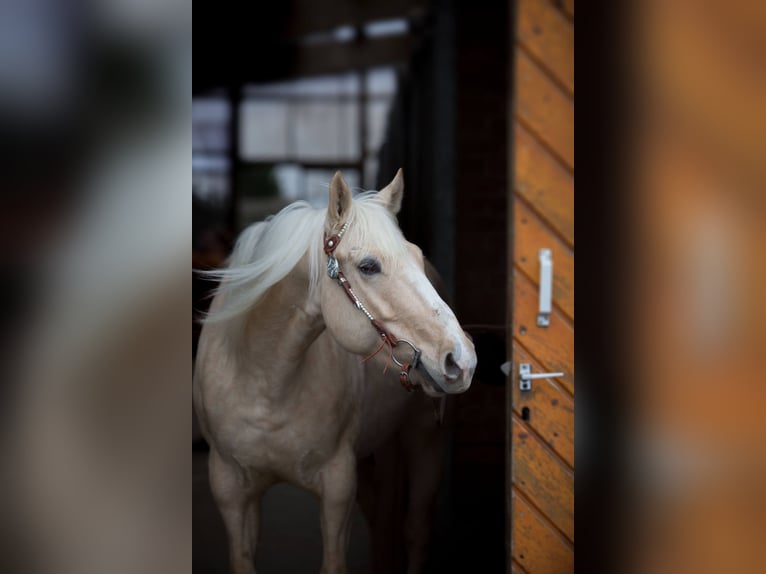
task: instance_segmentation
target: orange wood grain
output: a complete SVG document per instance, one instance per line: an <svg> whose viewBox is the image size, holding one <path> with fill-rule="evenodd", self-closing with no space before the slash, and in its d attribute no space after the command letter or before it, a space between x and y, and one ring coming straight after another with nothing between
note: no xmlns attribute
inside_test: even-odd
<svg viewBox="0 0 766 574"><path fill-rule="evenodd" d="M514 345L515 373L511 382L513 407L514 412L520 417L524 407L530 408L530 418L527 424L533 428L559 456L567 462L574 469L574 400L551 379L540 379L533 381L531 391L520 392L518 381L518 363L530 363L534 372L543 372L540 364L529 356L519 345Z"/></svg>
<svg viewBox="0 0 766 574"><path fill-rule="evenodd" d="M574 31L573 26L562 13L548 0L519 0L518 5L517 41L522 45L538 60L545 66L566 89L569 94L574 94Z"/></svg>
<svg viewBox="0 0 766 574"><path fill-rule="evenodd" d="M553 226L566 241L570 247L574 247L574 183L572 175L552 156L540 144L531 133L518 122L514 122L514 183L515 191L534 207L549 224Z"/></svg>
<svg viewBox="0 0 766 574"><path fill-rule="evenodd" d="M512 556L530 574L562 574L574 571L574 553L571 547L560 534L556 531L514 491L512 495L514 509L513 514L514 523Z"/></svg>
<svg viewBox="0 0 766 574"><path fill-rule="evenodd" d="M568 246L550 231L534 212L518 199L514 199L514 226L515 231L514 262L520 268L539 286L540 278L539 249L544 248L550 248L552 252L553 269L552 299L572 321L574 317L574 254Z"/></svg>
<svg viewBox="0 0 766 574"><path fill-rule="evenodd" d="M513 561L511 563L511 573L514 574L526 574L526 572L517 562Z"/></svg>
<svg viewBox="0 0 766 574"><path fill-rule="evenodd" d="M562 3L562 8L564 12L565 13L572 18L574 18L574 0L563 0Z"/></svg>
<svg viewBox="0 0 766 574"><path fill-rule="evenodd" d="M574 103L522 50L516 49L516 116L520 119L551 148L570 170L574 170Z"/></svg>
<svg viewBox="0 0 766 574"><path fill-rule="evenodd" d="M513 196L509 204L513 221L508 263L512 279L508 292L512 333L509 344L514 370L507 395L508 442L512 447L508 463L511 547L508 570L522 574L554 574L572 572L574 563L574 160L574 0L519 0L516 27L515 68L513 123ZM550 248L553 253L553 311L549 328L537 327L539 268L539 249ZM563 378L533 380L532 391L521 393L518 384L518 364L531 363L533 372L563 371ZM529 408L527 421L521 419L524 408Z"/></svg>
<svg viewBox="0 0 766 574"><path fill-rule="evenodd" d="M530 352L548 372L562 371L565 375L558 381L574 396L574 329L555 307L550 317L550 326L546 328L537 327L536 320L538 305L538 288L521 273L514 272L514 339Z"/></svg>
<svg viewBox="0 0 766 574"><path fill-rule="evenodd" d="M514 416L512 421L514 463L512 479L514 484L522 490L542 512L570 541L574 541L574 474L544 447L542 442L521 420Z"/></svg>

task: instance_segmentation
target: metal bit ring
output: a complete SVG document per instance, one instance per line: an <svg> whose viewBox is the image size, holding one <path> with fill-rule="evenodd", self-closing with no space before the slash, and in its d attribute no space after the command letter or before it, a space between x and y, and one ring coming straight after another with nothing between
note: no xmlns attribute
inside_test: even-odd
<svg viewBox="0 0 766 574"><path fill-rule="evenodd" d="M407 340L403 339L399 339L397 342L397 347L399 343L404 343L410 346L413 351L414 355L413 360L409 364L410 367L413 368L417 367L420 358L421 352L414 344ZM403 368L405 363L400 362L397 358L394 350L392 350L391 358L398 367Z"/></svg>

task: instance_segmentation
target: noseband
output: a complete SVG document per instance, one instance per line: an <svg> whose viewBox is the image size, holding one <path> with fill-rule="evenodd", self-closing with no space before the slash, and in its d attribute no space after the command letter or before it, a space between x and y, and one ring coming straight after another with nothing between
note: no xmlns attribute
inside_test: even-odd
<svg viewBox="0 0 766 574"><path fill-rule="evenodd" d="M400 369L399 381L405 389L411 392L415 385L410 381L409 374L411 369L417 367L421 356L421 351L410 341L403 339L398 339L382 326L380 322L376 320L370 312L354 293L350 284L340 269L339 264L334 252L350 223L346 222L337 234L325 239L324 244L324 251L328 257L327 264L327 270L329 277L337 281L355 307L365 315L382 339L381 348L387 344L391 349L391 358ZM409 345L415 355L411 363L403 362L396 357L394 349L401 344Z"/></svg>

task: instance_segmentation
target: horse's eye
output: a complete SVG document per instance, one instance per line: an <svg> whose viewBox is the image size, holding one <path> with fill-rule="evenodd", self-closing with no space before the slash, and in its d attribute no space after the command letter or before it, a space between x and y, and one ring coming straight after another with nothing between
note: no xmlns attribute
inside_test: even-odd
<svg viewBox="0 0 766 574"><path fill-rule="evenodd" d="M381 272L380 264L375 258L367 257L362 260L358 266L359 271L363 274L368 275L373 275Z"/></svg>

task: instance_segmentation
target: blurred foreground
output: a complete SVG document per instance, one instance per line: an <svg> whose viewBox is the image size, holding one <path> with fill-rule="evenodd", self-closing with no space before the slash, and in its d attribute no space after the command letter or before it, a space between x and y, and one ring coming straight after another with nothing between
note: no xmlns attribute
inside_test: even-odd
<svg viewBox="0 0 766 574"><path fill-rule="evenodd" d="M766 303L763 297L766 274L766 65L766 6L761 2L679 2L650 1L633 7L635 31L636 138L627 176L631 193L627 200L632 251L623 293L630 363L629 418L624 444L631 496L625 501L632 519L628 532L626 571L654 573L737 573L763 571L762 541L766 523L766 427L762 413L766 390L763 359L766 348Z"/></svg>
<svg viewBox="0 0 766 574"><path fill-rule="evenodd" d="M2 294L9 307L0 324L1 351L7 375L3 377L2 494L0 501L0 571L12 573L189 572L191 560L190 460L188 450L190 397L188 252L191 235L191 141L189 92L191 88L191 2L139 3L113 0L86 6L76 2L5 2L0 8L0 130L4 152L0 214Z"/></svg>
<svg viewBox="0 0 766 574"><path fill-rule="evenodd" d="M106 1L84 12L72 3L6 2L0 9L0 117L3 148L0 271L5 306L0 331L4 364L2 498L0 502L0 568L4 573L188 572L191 564L191 463L188 446L190 384L188 250L191 234L190 3ZM632 478L624 503L632 518L623 561L626 571L644 573L742 573L762 570L761 542L766 524L766 428L761 411L766 392L761 364L766 341L764 233L766 229L766 10L760 2L652 1L633 7L636 100L632 106L639 128L624 181L632 220L619 222L631 231L633 249L624 300L624 327L634 370L620 381L631 398L627 433L620 438Z"/></svg>

